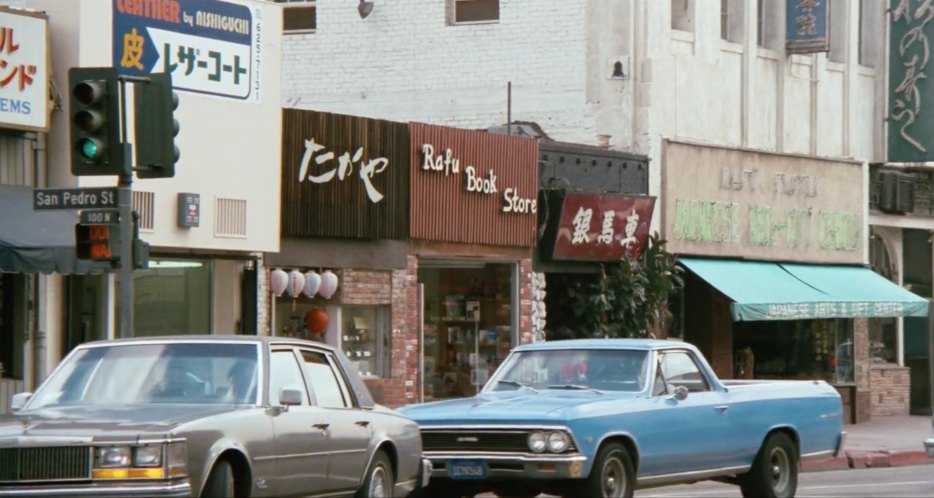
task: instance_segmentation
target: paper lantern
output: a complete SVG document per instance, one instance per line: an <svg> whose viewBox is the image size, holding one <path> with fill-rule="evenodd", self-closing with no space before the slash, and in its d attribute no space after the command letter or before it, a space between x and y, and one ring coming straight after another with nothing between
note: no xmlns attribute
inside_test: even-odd
<svg viewBox="0 0 934 498"><path fill-rule="evenodd" d="M287 273L280 269L274 269L270 274L270 286L273 293L277 297L282 295L288 285L289 278Z"/></svg>
<svg viewBox="0 0 934 498"><path fill-rule="evenodd" d="M288 282L287 291L289 295L294 298L298 297L303 291L305 283L305 275L296 270L291 270L288 275Z"/></svg>
<svg viewBox="0 0 934 498"><path fill-rule="evenodd" d="M338 286L338 280L336 275L328 269L321 274L321 282L317 293L326 299L330 299L336 291Z"/></svg>
<svg viewBox="0 0 934 498"><path fill-rule="evenodd" d="M309 331L313 333L321 333L325 331L329 321L329 317L326 311L322 308L316 308L311 309L306 313L304 318L305 324Z"/></svg>
<svg viewBox="0 0 934 498"><path fill-rule="evenodd" d="M305 272L305 283L303 291L306 296L312 299L318 291L321 283L321 277L316 272L312 271Z"/></svg>

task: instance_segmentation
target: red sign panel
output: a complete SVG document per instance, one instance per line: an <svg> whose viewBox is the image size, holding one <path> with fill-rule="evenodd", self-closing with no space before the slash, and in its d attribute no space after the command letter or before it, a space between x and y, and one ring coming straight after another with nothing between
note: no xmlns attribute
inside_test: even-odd
<svg viewBox="0 0 934 498"><path fill-rule="evenodd" d="M656 198L651 196L643 196L600 194L565 193L552 259L560 260L607 261L620 260L628 253L635 259L639 257L646 246Z"/></svg>

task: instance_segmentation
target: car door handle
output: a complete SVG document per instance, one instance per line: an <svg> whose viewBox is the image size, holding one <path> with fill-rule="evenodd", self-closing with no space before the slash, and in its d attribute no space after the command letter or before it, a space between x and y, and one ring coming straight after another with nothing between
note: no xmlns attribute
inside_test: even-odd
<svg viewBox="0 0 934 498"><path fill-rule="evenodd" d="M357 420L356 425L363 427L368 427L370 423L369 421L364 420L362 421L358 421Z"/></svg>
<svg viewBox="0 0 934 498"><path fill-rule="evenodd" d="M718 411L720 413L726 413L729 407L728 405L716 405L718 406L714 406L714 409Z"/></svg>
<svg viewBox="0 0 934 498"><path fill-rule="evenodd" d="M315 424L311 427L324 431L328 429L330 424L324 423L318 423L320 424Z"/></svg>

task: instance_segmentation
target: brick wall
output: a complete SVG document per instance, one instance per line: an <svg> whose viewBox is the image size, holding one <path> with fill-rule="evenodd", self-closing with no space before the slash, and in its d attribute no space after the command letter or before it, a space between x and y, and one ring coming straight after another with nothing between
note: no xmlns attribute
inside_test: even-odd
<svg viewBox="0 0 934 498"><path fill-rule="evenodd" d="M532 325L531 316L533 303L532 290L532 263L530 257L519 261L519 280L518 285L520 298L519 299L519 344L525 344L533 342Z"/></svg>
<svg viewBox="0 0 934 498"><path fill-rule="evenodd" d="M871 416L908 415L910 406L910 368L887 364L885 365L874 365L870 368L871 398Z"/></svg>
<svg viewBox="0 0 934 498"><path fill-rule="evenodd" d="M613 112L595 113L595 102L620 100L622 81L608 80L602 70L610 68L603 57L594 57L595 68L588 70L589 39L603 32L607 55L618 55L628 37L608 30L586 30L586 15L604 2L540 0L533 5L519 0L500 0L500 19L497 23L451 26L445 18L451 0L412 0L377 3L371 16L361 21L354 5L346 0L317 0L317 32L310 34L290 34L283 37L282 56L283 80L282 98L284 106L402 121L417 121L473 129L506 123L507 82L512 82L512 119L539 122L553 139L596 145L599 134L628 134L629 124L614 107ZM629 13L623 2L612 2L603 18L622 19Z"/></svg>
<svg viewBox="0 0 934 498"><path fill-rule="evenodd" d="M377 403L392 407L397 407L417 401L418 349L417 320L417 258L409 255L406 269L387 271L351 269L343 269L342 300L343 304L364 305L391 305L391 366L389 378L372 378L365 381Z"/></svg>

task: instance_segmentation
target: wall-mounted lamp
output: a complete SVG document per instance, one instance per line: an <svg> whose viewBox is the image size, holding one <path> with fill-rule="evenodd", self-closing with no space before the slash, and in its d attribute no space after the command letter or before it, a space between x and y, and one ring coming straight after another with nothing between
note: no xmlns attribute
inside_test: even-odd
<svg viewBox="0 0 934 498"><path fill-rule="evenodd" d="M626 79L630 77L629 57L625 55L619 55L621 56L610 57L608 61L609 71L608 79Z"/></svg>
<svg viewBox="0 0 934 498"><path fill-rule="evenodd" d="M364 0L360 0L358 7L358 12L361 19L365 19L373 10L374 4L372 1Z"/></svg>

